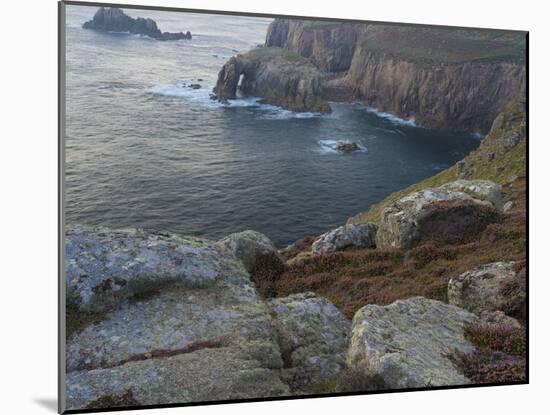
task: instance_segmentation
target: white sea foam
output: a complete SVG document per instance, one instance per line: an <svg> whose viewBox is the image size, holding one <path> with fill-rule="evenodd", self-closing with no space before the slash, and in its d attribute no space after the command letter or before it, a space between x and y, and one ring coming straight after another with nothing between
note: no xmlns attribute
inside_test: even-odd
<svg viewBox="0 0 550 415"><path fill-rule="evenodd" d="M162 84L156 85L149 89L148 92L158 95L181 98L194 103L211 108L249 108L257 112L261 118L276 120L281 120L295 118L312 118L319 117L324 114L312 112L293 112L274 105L266 104L262 103L260 97L246 97L228 100L226 104L210 98L212 86L202 85L200 89L194 89L183 83L175 84Z"/></svg>
<svg viewBox="0 0 550 415"><path fill-rule="evenodd" d="M328 139L324 140L318 140L319 148L319 152L322 154L344 154L344 152L337 150L336 147L338 143L347 143L349 144L353 142L349 140L339 140ZM356 152L366 152L367 148L359 141L352 141L358 146L359 150Z"/></svg>
<svg viewBox="0 0 550 415"><path fill-rule="evenodd" d="M404 119L397 116L393 114L387 112L379 111L378 109L370 107L365 107L366 111L375 115L382 118L386 119L391 122L396 124L419 127L419 125L415 122L414 118Z"/></svg>

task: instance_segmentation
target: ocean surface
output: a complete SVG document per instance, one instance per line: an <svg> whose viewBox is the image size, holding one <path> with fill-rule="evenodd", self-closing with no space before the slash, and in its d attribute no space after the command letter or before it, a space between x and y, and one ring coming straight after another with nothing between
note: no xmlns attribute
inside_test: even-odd
<svg viewBox="0 0 550 415"><path fill-rule="evenodd" d="M479 139L471 135L431 130L357 104L332 104L332 114L296 113L260 103L257 98L247 97L222 105L209 99L219 70L229 57L249 50L263 43L270 19L153 11L125 10L130 16L152 17L163 32L191 31L194 39L162 42L136 35L117 33L100 33L80 28L83 23L92 18L96 8L67 5L66 54L66 220L68 224L102 225L115 228L138 227L215 238L246 229L253 229L268 235L280 248L306 235L319 234L344 223L348 217L363 211L389 194L449 167L479 145ZM332 150L331 145L336 140L354 141L360 145L360 152L344 154ZM190 83L202 85L200 89L187 88Z"/></svg>

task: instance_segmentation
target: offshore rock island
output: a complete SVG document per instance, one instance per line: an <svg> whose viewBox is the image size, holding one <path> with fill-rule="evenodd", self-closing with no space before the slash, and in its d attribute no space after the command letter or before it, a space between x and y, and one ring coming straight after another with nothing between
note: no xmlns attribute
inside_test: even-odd
<svg viewBox="0 0 550 415"><path fill-rule="evenodd" d="M85 22L82 27L88 29L106 32L126 32L146 36L163 41L167 40L192 39L192 34L188 31L185 33L181 32L177 33L162 32L157 26L156 22L149 18L143 18L139 17L135 19L127 15L120 8L107 8L101 7L95 14L92 20Z"/></svg>

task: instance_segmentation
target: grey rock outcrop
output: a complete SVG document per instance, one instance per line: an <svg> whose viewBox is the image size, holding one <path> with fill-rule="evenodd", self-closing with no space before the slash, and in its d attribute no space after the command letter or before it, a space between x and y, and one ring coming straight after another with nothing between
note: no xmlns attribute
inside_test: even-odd
<svg viewBox="0 0 550 415"><path fill-rule="evenodd" d="M339 251L349 247L362 248L376 248L376 237L378 226L372 222L366 224L356 224L344 225L330 231L320 236L312 245L312 251L315 253L323 253Z"/></svg>
<svg viewBox="0 0 550 415"><path fill-rule="evenodd" d="M465 237L479 233L489 224L500 221L500 215L499 211L492 202L499 204L500 198L500 187L489 182L461 180L449 183L437 188L427 188L412 193L393 203L384 209L377 235L377 246L384 248L409 248L416 242L424 238L440 239L447 243L459 242Z"/></svg>
<svg viewBox="0 0 550 415"><path fill-rule="evenodd" d="M131 397L133 404L147 405L174 402L186 402L288 395L290 389L281 379L282 360L276 331L268 306L259 296L241 262L228 250L223 249L217 242L141 231L112 231L105 229L74 229L67 232L68 290L81 319L90 311L102 310L100 321L96 319L70 333L67 339L66 361L67 365L66 392L68 409L98 408L105 402L119 401Z"/></svg>
<svg viewBox="0 0 550 415"><path fill-rule="evenodd" d="M210 286L220 279L239 279L246 278L247 274L239 261L212 241L163 233L146 232L138 230L114 231L107 229L72 228L66 232L66 274L67 304L83 311L105 311L116 305L122 300L140 294L158 290L164 285L177 282L190 288Z"/></svg>
<svg viewBox="0 0 550 415"><path fill-rule="evenodd" d="M464 336L464 324L475 323L479 320L475 315L457 307L421 297L416 297L406 300L399 300L387 306L368 305L359 310L353 318L350 345L346 363L351 367L365 367L381 377L389 388L407 388L448 385L459 385L469 383L448 357L457 352L468 354L476 349Z"/></svg>
<svg viewBox="0 0 550 415"><path fill-rule="evenodd" d="M484 265L464 273L450 280L448 284L448 293L449 303L468 310L477 314L487 311L491 311L495 312L503 309L504 305L508 299L502 293L501 288L504 283L511 281L516 277L516 272L514 268L514 262L497 262Z"/></svg>
<svg viewBox="0 0 550 415"><path fill-rule="evenodd" d="M279 337L279 343L284 362L283 377L294 391L304 390L309 386L338 374L345 366L345 357L348 345L350 323L340 311L329 301L312 293L304 293L270 300L268 304L272 312Z"/></svg>
<svg viewBox="0 0 550 415"><path fill-rule="evenodd" d="M83 28L107 32L128 32L134 34L138 34L150 37L159 40L168 40L191 39L193 35L188 31L185 33L181 32L177 33L163 32L158 28L156 22L149 18L143 18L139 17L135 19L127 15L120 9L115 7L111 8L101 7L95 14L92 20L88 21L83 24Z"/></svg>
<svg viewBox="0 0 550 415"><path fill-rule="evenodd" d="M231 234L225 237L218 242L218 245L234 254L243 264L246 270L250 272L254 267L258 259L265 255L272 255L281 259L282 263L284 260L270 239L258 232L250 230L246 230L238 233Z"/></svg>
<svg viewBox="0 0 550 415"><path fill-rule="evenodd" d="M440 187L442 189L448 189L450 190L464 192L477 199L491 202L496 208L503 209L501 191L502 191L501 186L488 180L468 180L460 179L449 183L448 183Z"/></svg>

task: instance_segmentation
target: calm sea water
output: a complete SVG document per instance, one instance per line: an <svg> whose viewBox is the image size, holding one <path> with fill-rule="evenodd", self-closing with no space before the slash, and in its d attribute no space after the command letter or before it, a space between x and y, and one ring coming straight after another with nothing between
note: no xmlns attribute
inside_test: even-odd
<svg viewBox="0 0 550 415"><path fill-rule="evenodd" d="M263 43L269 19L128 10L130 16L152 17L163 31L192 31L192 41L161 42L129 34L107 34L81 29L82 23L92 17L96 8L67 6L66 218L69 224L103 225L113 227L139 227L216 238L245 229L254 229L266 234L280 247L308 234L318 234L344 223L348 217L364 210L390 193L438 172L462 158L479 144L479 140L468 134L456 134L425 129L387 115L373 112L357 104L332 104L333 113L329 115L292 113L273 106L259 104L255 98L238 99L226 107L211 101L208 95L215 83L218 71L228 58ZM329 149L332 140L351 140L359 143L364 151L349 154L339 154ZM191 82L203 87L195 91L182 85Z"/></svg>

